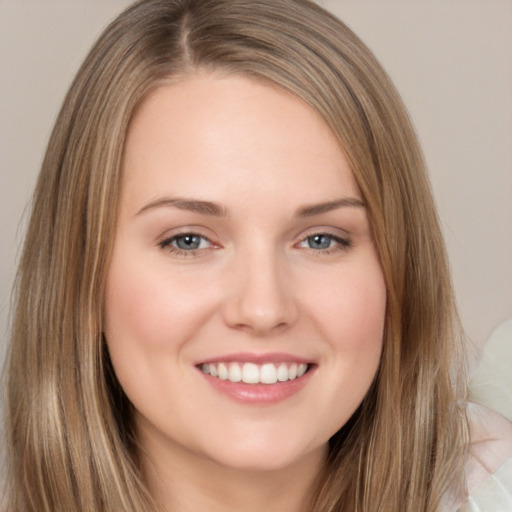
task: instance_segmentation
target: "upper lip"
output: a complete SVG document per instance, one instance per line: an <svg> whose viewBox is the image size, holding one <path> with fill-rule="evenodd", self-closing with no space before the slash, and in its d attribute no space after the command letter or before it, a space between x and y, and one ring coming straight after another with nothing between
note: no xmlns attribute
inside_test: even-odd
<svg viewBox="0 0 512 512"><path fill-rule="evenodd" d="M313 360L287 353L280 353L274 352L272 353L234 353L217 356L202 360L197 363L198 365L222 362L255 363L253 364L276 363L280 363L284 362L302 364L302 363L311 364Z"/></svg>

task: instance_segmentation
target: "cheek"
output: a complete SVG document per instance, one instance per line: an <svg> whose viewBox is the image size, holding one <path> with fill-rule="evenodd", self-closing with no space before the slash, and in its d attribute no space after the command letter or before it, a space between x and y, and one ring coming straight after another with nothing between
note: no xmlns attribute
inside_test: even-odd
<svg viewBox="0 0 512 512"><path fill-rule="evenodd" d="M386 290L380 267L376 263L359 269L357 268L343 274L334 276L324 284L329 293L318 293L315 308L317 316L326 336L336 348L363 353L367 350L375 350L376 345L380 350L383 333L386 308Z"/></svg>
<svg viewBox="0 0 512 512"><path fill-rule="evenodd" d="M361 283L353 289L343 294L343 300L347 304L346 309L347 313L344 319L340 319L337 324L338 331L344 334L338 338L338 346L341 355L347 355L355 385L361 382L362 387L369 387L378 368L382 349L384 327L386 307L386 292L384 284L380 277L380 268L379 273L372 279Z"/></svg>
<svg viewBox="0 0 512 512"><path fill-rule="evenodd" d="M110 345L114 343L122 343L127 346L135 341L147 345L157 345L164 339L169 327L173 322L173 318L169 316L169 308L164 308L164 304L168 304L168 298L164 298L162 289L150 280L143 270L135 272L123 271L123 267L116 266L114 271L110 274L107 286L105 304L106 330L107 339Z"/></svg>
<svg viewBox="0 0 512 512"><path fill-rule="evenodd" d="M355 269L340 278L339 285L332 288L330 294L323 294L323 300L318 301L316 308L317 324L330 348L327 359L322 362L327 366L337 383L331 388L334 394L330 397L332 406L339 405L340 395L345 406L340 409L342 424L352 414L366 394L374 378L379 366L382 348L386 309L386 289L379 265L373 265L359 271Z"/></svg>
<svg viewBox="0 0 512 512"><path fill-rule="evenodd" d="M114 256L108 277L105 298L105 337L115 372L123 388L132 401L137 395L137 386L145 389L147 381L146 376L151 367L152 353L161 353L166 345L166 335L173 320L163 312L161 292L152 282L144 268L133 268L130 262Z"/></svg>
<svg viewBox="0 0 512 512"><path fill-rule="evenodd" d="M202 293L194 279L189 274L171 273L159 262L143 262L141 263L118 257L113 260L107 283L105 301L106 335L110 345L116 343L139 345L139 349L164 350L169 348L169 341L178 346L181 340L186 340L194 329L208 316L208 293Z"/></svg>
<svg viewBox="0 0 512 512"><path fill-rule="evenodd" d="M126 394L139 411L166 410L171 405L164 400L167 395L167 388L179 389L186 365L179 364L186 358L185 347L195 333L209 318L211 297L198 291L199 283L188 274L177 272L170 274L165 263L137 258L137 251L129 248L124 251L119 251L113 257L107 281L105 297L105 336L111 359L118 379ZM122 258L122 252L130 254L130 258Z"/></svg>

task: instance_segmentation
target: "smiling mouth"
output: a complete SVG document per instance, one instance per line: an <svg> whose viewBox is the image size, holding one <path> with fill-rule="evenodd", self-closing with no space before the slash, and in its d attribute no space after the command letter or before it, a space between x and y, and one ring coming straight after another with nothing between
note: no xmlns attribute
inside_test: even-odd
<svg viewBox="0 0 512 512"><path fill-rule="evenodd" d="M310 369L311 365L304 363L294 363L290 362L272 363L257 364L248 362L244 363L232 362L217 362L215 363L205 363L199 366L203 373L212 377L235 383L256 384L275 384L281 382L293 381L301 377Z"/></svg>

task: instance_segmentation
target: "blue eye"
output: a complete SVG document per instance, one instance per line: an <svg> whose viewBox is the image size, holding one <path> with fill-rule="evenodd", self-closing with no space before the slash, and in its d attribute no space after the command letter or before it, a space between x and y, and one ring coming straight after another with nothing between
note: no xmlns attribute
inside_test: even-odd
<svg viewBox="0 0 512 512"><path fill-rule="evenodd" d="M306 238L307 242L309 248L313 249L317 249L324 250L330 248L333 241L332 237L322 234L318 234Z"/></svg>
<svg viewBox="0 0 512 512"><path fill-rule="evenodd" d="M347 248L351 245L349 240L331 234L321 233L317 233L307 237L300 242L299 246L304 248L311 249L317 251L326 251L328 252L334 250Z"/></svg>
<svg viewBox="0 0 512 512"><path fill-rule="evenodd" d="M182 250L196 250L200 248L202 240L202 237L192 234L188 234L175 237L172 243L174 243L176 247Z"/></svg>
<svg viewBox="0 0 512 512"><path fill-rule="evenodd" d="M164 240L159 243L160 247L176 253L192 253L197 250L205 249L211 247L211 242L206 238L200 235L192 233L185 233L181 234L178 234Z"/></svg>

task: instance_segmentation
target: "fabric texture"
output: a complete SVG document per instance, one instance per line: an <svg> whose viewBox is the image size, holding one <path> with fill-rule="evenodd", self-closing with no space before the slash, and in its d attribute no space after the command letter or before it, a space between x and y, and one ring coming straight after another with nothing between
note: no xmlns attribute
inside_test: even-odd
<svg viewBox="0 0 512 512"><path fill-rule="evenodd" d="M469 497L467 504L460 509L459 512L512 512L512 456L494 473L482 484L478 488L473 495Z"/></svg>
<svg viewBox="0 0 512 512"><path fill-rule="evenodd" d="M479 365L471 377L470 384L470 400L483 404L497 412L512 422L512 317L502 323L492 332L481 353Z"/></svg>
<svg viewBox="0 0 512 512"><path fill-rule="evenodd" d="M470 382L470 396L473 403L469 405L469 414L471 425L472 442L471 455L467 468L467 483L470 495L465 505L458 509L458 512L512 512L512 318L499 325L491 335L483 350L478 368L474 373Z"/></svg>

